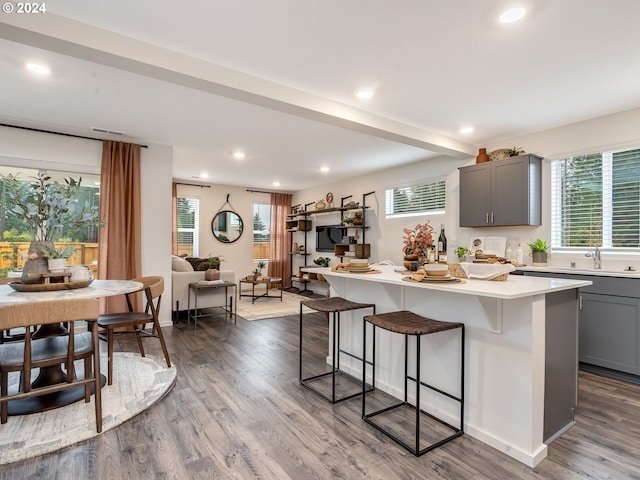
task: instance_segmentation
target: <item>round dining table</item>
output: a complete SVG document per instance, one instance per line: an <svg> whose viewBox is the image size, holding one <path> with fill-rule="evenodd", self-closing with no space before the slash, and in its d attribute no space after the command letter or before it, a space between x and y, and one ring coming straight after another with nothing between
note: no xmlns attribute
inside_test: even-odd
<svg viewBox="0 0 640 480"><path fill-rule="evenodd" d="M42 301L51 301L71 299L98 298L120 295L137 291L143 288L142 283L128 280L94 280L87 286L80 288L40 291L16 291L8 284L0 285L0 306L12 304L16 305ZM39 412L71 404L84 398L84 387L80 386L59 392L8 402L9 415L20 415ZM60 365L40 369L38 376L31 384L35 388L67 381ZM34 336L45 336L52 333L37 331ZM61 325L52 325L59 331L52 334L60 334ZM2 329L2 316L0 311L0 329ZM105 383L103 375L102 383Z"/></svg>

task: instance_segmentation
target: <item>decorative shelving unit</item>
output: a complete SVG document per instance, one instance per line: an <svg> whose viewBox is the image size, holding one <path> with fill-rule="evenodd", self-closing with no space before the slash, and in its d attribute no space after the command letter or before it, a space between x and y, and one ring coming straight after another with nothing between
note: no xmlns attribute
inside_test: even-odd
<svg viewBox="0 0 640 480"><path fill-rule="evenodd" d="M301 275L301 268L313 266L308 264L307 258L309 254L307 248L308 232L312 230L312 222L309 217L314 216L348 212L352 211L361 212L362 225L344 225L334 228L340 228L344 229L346 237L349 230L359 231L360 240L355 244L343 243L334 245L334 255L342 261L345 257L360 258L368 258L370 254L370 244L366 242L366 230L370 227L366 226L366 212L369 208L366 204L366 198L376 192L372 191L362 195L362 203L358 205L350 205L345 202L353 197L351 195L341 198L340 207L334 207L312 210L306 210L310 205L314 205L314 202L305 205L303 211L288 215L287 229L290 233L292 246L294 238L299 238L304 248L304 253L291 252L290 273L290 281L301 283L303 287L300 293L309 291L306 286L313 278L313 274L307 276ZM294 276L294 258L298 255L302 256L303 260L301 265L297 265L297 272ZM305 232L303 237L294 237L299 232Z"/></svg>

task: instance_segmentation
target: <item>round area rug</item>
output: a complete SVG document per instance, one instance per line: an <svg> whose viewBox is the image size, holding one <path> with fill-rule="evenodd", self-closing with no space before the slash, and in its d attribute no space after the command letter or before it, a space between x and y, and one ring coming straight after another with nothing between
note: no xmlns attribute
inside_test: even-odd
<svg viewBox="0 0 640 480"><path fill-rule="evenodd" d="M82 400L71 405L53 410L35 414L9 417L8 422L0 427L0 464L5 464L52 452L99 435L96 431L94 397L90 402L86 403ZM113 386L105 385L102 389L103 432L115 427L148 408L163 398L171 389L175 383L177 373L175 366L167 368L163 358L141 357L139 353L117 352L114 355L114 374ZM106 375L107 367L106 356L101 357L101 372ZM17 383L17 377L13 380Z"/></svg>

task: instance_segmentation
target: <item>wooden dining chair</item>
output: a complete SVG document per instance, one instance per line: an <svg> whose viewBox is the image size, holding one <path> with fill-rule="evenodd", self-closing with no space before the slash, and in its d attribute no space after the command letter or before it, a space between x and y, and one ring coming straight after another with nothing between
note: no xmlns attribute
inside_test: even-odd
<svg viewBox="0 0 640 480"><path fill-rule="evenodd" d="M3 424L8 420L8 402L45 395L83 386L85 402L90 402L92 386L94 393L96 424L97 433L102 431L102 414L99 340L96 322L99 312L99 302L97 298L85 299L40 301L0 306L0 328L5 329L25 327L25 341L0 344L0 417ZM62 365L66 365L63 382L43 385L32 385L32 370ZM59 323L63 322L68 325L68 334L50 337L34 338L30 327ZM10 372L20 372L21 380L17 390L9 389L8 382ZM84 360L84 378L78 378L75 374L74 364L76 360ZM76 323L80 321L89 321L89 331L76 332Z"/></svg>
<svg viewBox="0 0 640 480"><path fill-rule="evenodd" d="M137 292L126 293L126 298L129 311L120 313L104 314L100 315L97 322L99 327L107 331L108 355L108 384L112 385L113 373L113 349L115 336L134 336L137 341L141 356L145 356L142 339L146 337L153 337L158 338L168 367L172 367L158 317L164 286L164 278L160 276L148 276L132 280L143 284L142 290L145 296L145 304L144 311L134 311L132 298ZM150 323L151 329L146 328Z"/></svg>
<svg viewBox="0 0 640 480"><path fill-rule="evenodd" d="M20 341L24 339L24 335L21 331L19 332L12 332L11 329L0 329L0 344L11 341ZM5 277L7 278L0 278L0 285L5 285L17 280L16 278L11 278Z"/></svg>

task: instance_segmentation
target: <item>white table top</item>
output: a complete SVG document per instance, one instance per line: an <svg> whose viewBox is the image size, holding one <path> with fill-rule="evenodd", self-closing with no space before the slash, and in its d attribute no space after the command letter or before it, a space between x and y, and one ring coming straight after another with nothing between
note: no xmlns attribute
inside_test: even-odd
<svg viewBox="0 0 640 480"><path fill-rule="evenodd" d="M119 295L140 290L143 286L140 282L121 280L94 280L89 286L82 288L66 290L35 292L18 292L14 290L8 285L0 285L0 305L5 305L23 303L38 301L90 298L98 298Z"/></svg>
<svg viewBox="0 0 640 480"><path fill-rule="evenodd" d="M375 265L373 267L382 273L345 273L332 271L328 268L314 268L312 272L321 274L328 278L330 282L342 278L352 281L358 280L400 285L411 288L420 288L502 299L514 299L589 286L593 283L589 281L516 275L511 275L507 281L494 281L471 279L466 279L461 283L421 283L404 281L403 277L409 276L395 271L403 268L398 266Z"/></svg>

